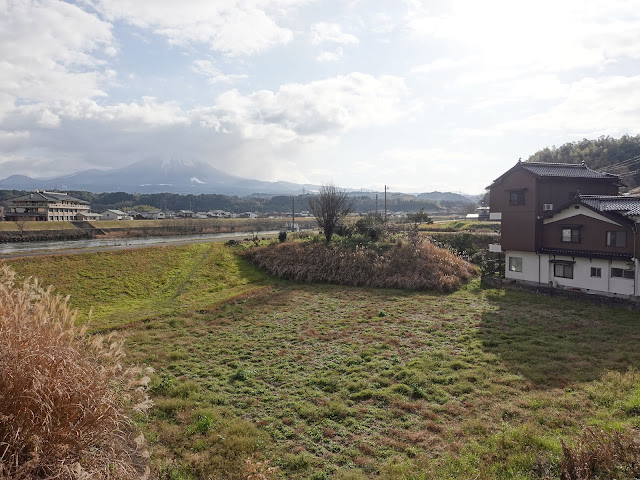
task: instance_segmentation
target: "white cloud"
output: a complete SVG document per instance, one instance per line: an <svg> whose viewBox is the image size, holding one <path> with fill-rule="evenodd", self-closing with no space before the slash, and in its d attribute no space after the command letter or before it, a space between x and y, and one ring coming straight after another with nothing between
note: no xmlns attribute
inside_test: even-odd
<svg viewBox="0 0 640 480"><path fill-rule="evenodd" d="M243 74L223 74L210 60L197 60L193 62L192 71L207 76L210 84L232 84L238 81L247 79L249 75Z"/></svg>
<svg viewBox="0 0 640 480"><path fill-rule="evenodd" d="M286 84L281 86L277 92L263 90L244 96L236 90L227 92L219 97L214 111L222 122L239 131L247 138L259 138L278 143L297 141L319 140L351 129L390 124L412 111L405 101L408 92L403 79L391 76L374 77L360 72L304 84Z"/></svg>
<svg viewBox="0 0 640 480"><path fill-rule="evenodd" d="M428 73L439 72L456 69L464 66L466 62L463 60L458 60L450 58L439 58L429 63L420 65L412 68L411 71L413 73Z"/></svg>
<svg viewBox="0 0 640 480"><path fill-rule="evenodd" d="M501 73L515 71L520 75L526 72L568 71L580 68L599 68L608 62L614 62L621 56L636 59L640 58L640 10L637 3L620 0L593 0L586 2L579 0L568 0L561 2L550 0L526 3L503 0L488 0L484 2L476 2L465 0L453 0L445 13L433 13L415 4L411 10L406 23L410 33L419 38L426 37L443 41L472 59L477 66L485 71L488 78L505 78Z"/></svg>
<svg viewBox="0 0 640 480"><path fill-rule="evenodd" d="M317 61L322 62L331 62L340 60L343 56L343 50L340 46L334 51L325 51L320 53L316 58Z"/></svg>
<svg viewBox="0 0 640 480"><path fill-rule="evenodd" d="M565 98L545 111L517 120L499 125L504 131L539 131L555 133L564 132L582 136L595 137L606 134L618 136L630 132L640 132L640 76L628 77L617 76L601 78L585 78L568 86L568 92Z"/></svg>
<svg viewBox="0 0 640 480"><path fill-rule="evenodd" d="M318 22L312 25L311 30L311 44L318 45L324 43L353 44L357 44L359 41L355 35L346 33L342 31L342 27L340 25L333 23Z"/></svg>
<svg viewBox="0 0 640 480"><path fill-rule="evenodd" d="M100 70L104 68L104 59L113 54L115 48L110 25L87 13L76 6L65 2L53 0L9 0L0 2L0 17L8 20L1 22L0 33L0 94L6 100L1 103L4 112L0 112L0 118L17 99L27 102L44 102L90 98L104 94L99 85Z"/></svg>
<svg viewBox="0 0 640 480"><path fill-rule="evenodd" d="M540 74L522 78L511 82L503 81L495 83L495 88L499 95L492 94L478 100L473 106L474 109L481 110L506 104L518 102L531 105L536 101L543 100L560 101L568 96L570 89L570 85L566 83L561 82L557 75L547 74Z"/></svg>
<svg viewBox="0 0 640 480"><path fill-rule="evenodd" d="M306 178L290 159L307 158L309 153L325 146L335 144L344 133L362 128L393 124L413 109L407 102L407 89L401 78L388 76L376 77L359 73L302 84L285 84L275 92L263 90L245 96L235 89L220 95L213 106L184 110L175 102L161 102L151 97L145 97L140 101L103 106L93 101L60 102L48 105L24 105L13 114L10 127L0 135L0 144L7 147L3 156L3 167L13 158L41 157L49 160L36 171L26 172L30 162L23 163L23 173L52 174L66 173L88 167L106 168L125 165L144 158L164 158L175 155L206 159L225 171L255 178L300 181Z"/></svg>
<svg viewBox="0 0 640 480"><path fill-rule="evenodd" d="M287 9L306 2L305 0L231 0L227 1L193 0L182 2L171 0L159 0L152 2L133 0L84 0L111 21L121 21L166 37L170 43L179 45L196 44L206 44L211 50L233 55L250 55L265 51L274 46L288 43L293 37L292 31L277 24L274 18L282 15Z"/></svg>
<svg viewBox="0 0 640 480"><path fill-rule="evenodd" d="M417 192L438 191L449 191L458 192L467 188L472 188L470 193L483 190L485 181L478 173L479 168L490 163L494 159L485 154L441 148L394 148L382 152L378 163L378 170L382 178L396 190Z"/></svg>

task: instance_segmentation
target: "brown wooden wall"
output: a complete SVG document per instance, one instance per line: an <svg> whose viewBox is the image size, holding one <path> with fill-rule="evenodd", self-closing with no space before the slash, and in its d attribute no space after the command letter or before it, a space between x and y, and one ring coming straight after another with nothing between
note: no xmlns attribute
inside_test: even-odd
<svg viewBox="0 0 640 480"><path fill-rule="evenodd" d="M501 212L502 216L501 225L501 244L503 250L535 251L543 246L543 233L541 217L544 213L543 204L552 204L554 209L566 204L576 193L598 195L618 195L618 187L608 179L576 179L556 177L538 177L523 168L516 168L490 189L490 212ZM510 191L523 189L525 193L525 205L510 205Z"/></svg>
<svg viewBox="0 0 640 480"><path fill-rule="evenodd" d="M631 227L627 226L620 227L610 223L579 214L563 220L544 225L543 230L543 247L548 248L597 251L603 252L629 254L632 257L634 253L633 243L634 237ZM562 242L562 229L570 225L582 225L580 243ZM606 245L606 231L626 231L626 247L611 247ZM636 250L640 252L640 239L636 237ZM582 206L579 208L586 208Z"/></svg>

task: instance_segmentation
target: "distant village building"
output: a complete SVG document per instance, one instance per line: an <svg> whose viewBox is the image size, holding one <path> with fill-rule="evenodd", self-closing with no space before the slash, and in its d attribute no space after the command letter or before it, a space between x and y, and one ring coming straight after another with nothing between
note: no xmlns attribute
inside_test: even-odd
<svg viewBox="0 0 640 480"><path fill-rule="evenodd" d="M212 218L231 218L233 213L225 211L221 210L212 210L208 212L207 211L207 215Z"/></svg>
<svg viewBox="0 0 640 480"><path fill-rule="evenodd" d="M77 216L77 220L80 221L96 221L101 219L102 215L97 213L89 212L79 212Z"/></svg>
<svg viewBox="0 0 640 480"><path fill-rule="evenodd" d="M131 220L134 218L123 211L119 210L110 209L102 213L101 220L105 221L110 220Z"/></svg>
<svg viewBox="0 0 640 480"><path fill-rule="evenodd" d="M77 221L79 214L85 214L90 212L90 203L59 192L35 191L37 192L10 199L8 211L4 215L6 221Z"/></svg>
<svg viewBox="0 0 640 480"><path fill-rule="evenodd" d="M164 212L158 210L156 211L151 211L147 214L146 218L154 220L161 220L166 218L166 216Z"/></svg>
<svg viewBox="0 0 640 480"><path fill-rule="evenodd" d="M178 217L185 218L193 218L195 214L193 211L189 210L179 210L179 212L177 214Z"/></svg>

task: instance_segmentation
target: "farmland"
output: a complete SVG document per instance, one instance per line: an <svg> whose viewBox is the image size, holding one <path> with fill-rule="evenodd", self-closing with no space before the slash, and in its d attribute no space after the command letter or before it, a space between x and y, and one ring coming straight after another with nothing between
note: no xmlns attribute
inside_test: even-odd
<svg viewBox="0 0 640 480"><path fill-rule="evenodd" d="M631 432L640 427L640 329L637 312L604 308L516 291L482 288L477 280L450 294L348 287L322 284L302 285L275 280L258 271L221 244L200 244L8 261L21 276L38 276L43 284L52 284L80 310L80 318L95 332L115 330L126 338L127 361L156 369L149 391L156 405L149 415L136 418L152 449L152 463L158 476L169 479L246 478L251 468L264 470L268 478L316 479L527 478L558 477L564 442L573 447L586 429Z"/></svg>

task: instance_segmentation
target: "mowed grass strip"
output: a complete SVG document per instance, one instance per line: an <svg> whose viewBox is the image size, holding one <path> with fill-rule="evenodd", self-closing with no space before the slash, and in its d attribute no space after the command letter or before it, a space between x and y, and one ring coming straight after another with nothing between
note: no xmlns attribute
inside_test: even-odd
<svg viewBox="0 0 640 480"><path fill-rule="evenodd" d="M59 272L47 278L62 292L81 295L76 304L86 310L92 295L81 296L89 278L68 273L84 271L104 272L118 264L135 289L136 305L148 309L142 321L130 322L139 315L119 303L120 281L111 280L102 300L105 313L95 319L112 326L124 325L130 362L151 365L157 370L150 389L156 405L150 417L138 419L153 446L155 470L161 479L247 479L247 458L266 459L279 470L271 477L298 479L558 478L562 452L561 440L573 446L586 429L636 431L640 423L640 321L637 312L606 308L515 291L480 288L477 280L452 295L269 281L220 245L202 245L109 254L76 255L52 260ZM48 259L28 259L10 263L24 275L54 270ZM78 284L64 290L65 283L75 280ZM150 315L156 302L158 315Z"/></svg>

